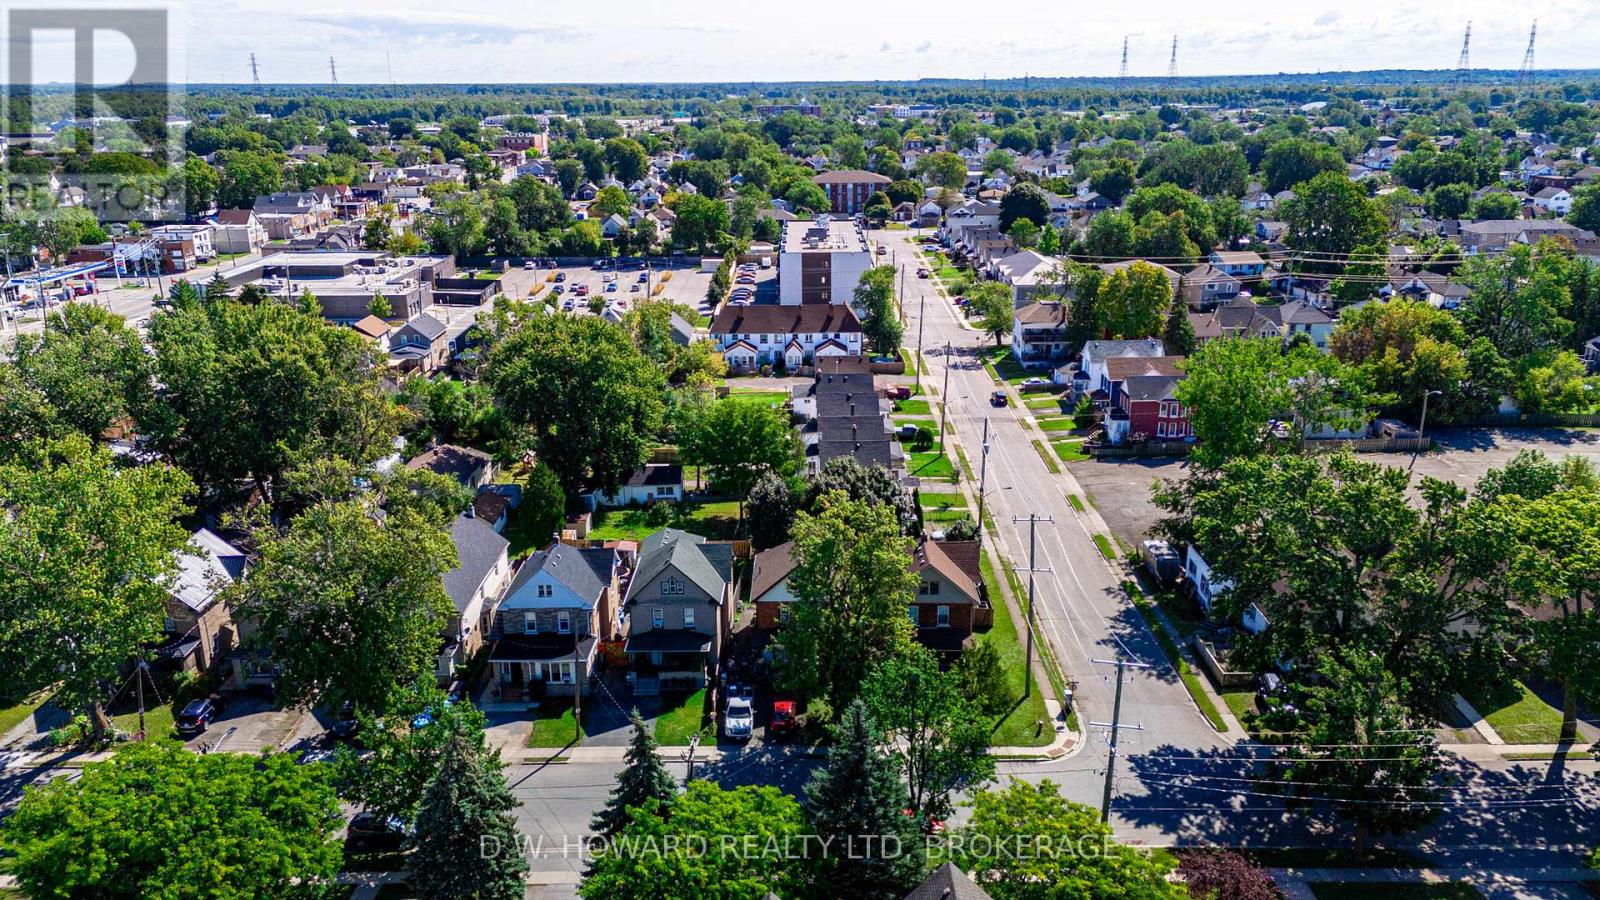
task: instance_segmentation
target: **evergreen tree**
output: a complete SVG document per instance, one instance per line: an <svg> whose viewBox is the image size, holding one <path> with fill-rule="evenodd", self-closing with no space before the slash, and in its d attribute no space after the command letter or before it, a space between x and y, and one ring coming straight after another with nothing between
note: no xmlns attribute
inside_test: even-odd
<svg viewBox="0 0 1600 900"><path fill-rule="evenodd" d="M481 756L465 738L458 736L446 744L439 769L429 785L416 821L416 848L411 865L411 883L421 896L445 900L521 900L525 892L523 876L529 866L519 849L513 811L518 804L501 774L499 756Z"/></svg>
<svg viewBox="0 0 1600 900"><path fill-rule="evenodd" d="M914 820L903 812L910 803L896 763L879 748L882 740L864 703L859 698L848 707L841 722L834 729L827 767L817 770L805 787L803 804L813 828L820 837L831 840L824 878L833 895L864 898L901 898L919 882L923 865L918 849L921 842Z"/></svg>
<svg viewBox="0 0 1600 900"><path fill-rule="evenodd" d="M210 303L222 302L232 298L231 288L219 269L206 284L203 294L205 300Z"/></svg>
<svg viewBox="0 0 1600 900"><path fill-rule="evenodd" d="M1167 355L1187 356L1194 352L1197 341L1193 326L1188 317L1186 305L1181 298L1175 298L1171 306L1163 331L1163 344Z"/></svg>
<svg viewBox="0 0 1600 900"><path fill-rule="evenodd" d="M667 771L657 751L657 744L652 734L648 731L638 710L634 709L631 714L633 733L630 746L625 756L626 767L617 775L617 785L607 802L596 815L591 826L596 834L611 836L625 828L631 819L629 808L640 806L652 799L668 802L676 795L676 786L673 778Z"/></svg>
<svg viewBox="0 0 1600 900"><path fill-rule="evenodd" d="M198 301L200 297L199 292L191 282L181 279L175 279L168 291L168 298L175 306L179 306Z"/></svg>

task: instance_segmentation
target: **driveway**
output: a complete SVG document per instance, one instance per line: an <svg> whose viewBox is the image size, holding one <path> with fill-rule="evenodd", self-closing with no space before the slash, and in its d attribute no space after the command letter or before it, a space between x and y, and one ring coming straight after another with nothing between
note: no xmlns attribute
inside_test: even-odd
<svg viewBox="0 0 1600 900"><path fill-rule="evenodd" d="M184 743L191 749L217 749L235 752L254 752L264 748L278 749L288 745L297 735L303 720L315 720L307 711L299 709L277 709L264 699L243 695L231 695L224 711L202 734Z"/></svg>

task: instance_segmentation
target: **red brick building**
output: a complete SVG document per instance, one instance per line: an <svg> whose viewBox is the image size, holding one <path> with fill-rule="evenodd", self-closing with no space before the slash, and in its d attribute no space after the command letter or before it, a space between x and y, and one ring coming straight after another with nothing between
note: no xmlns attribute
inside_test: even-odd
<svg viewBox="0 0 1600 900"><path fill-rule="evenodd" d="M853 215L862 211L871 195L886 188L893 180L882 175L862 170L838 170L823 172L812 179L828 196L832 212Z"/></svg>

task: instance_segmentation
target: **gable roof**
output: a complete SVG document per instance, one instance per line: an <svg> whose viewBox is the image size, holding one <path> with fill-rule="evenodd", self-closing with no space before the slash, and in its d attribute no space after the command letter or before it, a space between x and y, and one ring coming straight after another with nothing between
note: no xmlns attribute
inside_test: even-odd
<svg viewBox="0 0 1600 900"><path fill-rule="evenodd" d="M1332 318L1326 313L1303 300L1296 300L1285 303L1280 306L1261 308L1261 314L1278 326L1291 325L1323 325L1332 323Z"/></svg>
<svg viewBox="0 0 1600 900"><path fill-rule="evenodd" d="M683 481L682 466L678 464L647 464L633 472L623 486L628 487L662 486L681 485Z"/></svg>
<svg viewBox="0 0 1600 900"><path fill-rule="evenodd" d="M616 550L608 548L596 548L580 549L559 543L533 554L523 563L506 594L508 598L513 597L528 581L541 572L547 572L557 582L566 587L590 605L598 603L601 595L610 582L611 568L615 561Z"/></svg>
<svg viewBox="0 0 1600 900"><path fill-rule="evenodd" d="M352 329L369 338L376 339L386 335L390 329L389 324L384 320L374 315L369 315L351 324Z"/></svg>
<svg viewBox="0 0 1600 900"><path fill-rule="evenodd" d="M212 218L217 225L249 225L256 217L253 209L222 209Z"/></svg>
<svg viewBox="0 0 1600 900"><path fill-rule="evenodd" d="M924 568L931 568L960 592L969 602L976 603L979 598L978 586L972 579L946 552L937 542L925 539L918 542L913 552L911 571L920 573Z"/></svg>
<svg viewBox="0 0 1600 900"><path fill-rule="evenodd" d="M243 551L208 529L201 528L191 535L186 546L178 552L178 567L170 585L170 594L190 609L198 613L205 610L223 587L237 581L243 576L246 557Z"/></svg>
<svg viewBox="0 0 1600 900"><path fill-rule="evenodd" d="M443 575L444 586L459 613L465 613L480 586L508 547L510 543L484 521L461 513L452 523L452 538L458 554L458 566Z"/></svg>
<svg viewBox="0 0 1600 900"><path fill-rule="evenodd" d="M465 484L478 469L490 464L491 458L488 454L480 450L451 444L443 444L427 450L407 462L406 467L413 470L425 468L438 474L453 476Z"/></svg>
<svg viewBox="0 0 1600 900"><path fill-rule="evenodd" d="M723 595L731 569L731 548L724 545L709 545L703 536L668 528L647 536L641 544L637 566L628 588L628 602L632 601L640 586L650 583L669 567L674 568L719 604L724 600ZM724 554L727 558L727 568L721 565Z"/></svg>
<svg viewBox="0 0 1600 900"><path fill-rule="evenodd" d="M446 329L445 325L426 313L420 313L410 319L401 327L400 331L412 331L421 335L430 342L436 340L445 333Z"/></svg>
<svg viewBox="0 0 1600 900"><path fill-rule="evenodd" d="M906 895L905 900L992 900L989 895L959 868L952 863L946 862L930 873L923 882Z"/></svg>
<svg viewBox="0 0 1600 900"><path fill-rule="evenodd" d="M775 586L783 582L793 570L796 562L793 556L794 543L791 541L759 552L754 559L750 597L752 601L758 600Z"/></svg>
<svg viewBox="0 0 1600 900"><path fill-rule="evenodd" d="M1132 340L1098 340L1086 342L1082 351L1082 357L1086 368L1094 363L1113 358L1126 357L1159 357L1165 354L1164 346L1160 340L1152 338Z"/></svg>
<svg viewBox="0 0 1600 900"><path fill-rule="evenodd" d="M858 169L849 169L845 170L832 170L820 173L812 178L813 182L820 185L827 184L851 184L862 183L887 185L891 183L892 179L876 173Z"/></svg>
<svg viewBox="0 0 1600 900"><path fill-rule="evenodd" d="M1040 301L1031 303L1016 310L1015 315L1016 320L1024 325L1041 325L1064 326L1067 318L1067 305L1057 301Z"/></svg>
<svg viewBox="0 0 1600 900"><path fill-rule="evenodd" d="M861 322L848 304L755 305L737 306L729 304L719 310L709 329L711 334L761 333L766 334L836 333L861 333Z"/></svg>
<svg viewBox="0 0 1600 900"><path fill-rule="evenodd" d="M1177 376L1182 374L1179 365L1185 358L1181 356L1159 356L1155 357L1116 357L1106 360L1106 369L1107 377L1114 381L1141 376Z"/></svg>

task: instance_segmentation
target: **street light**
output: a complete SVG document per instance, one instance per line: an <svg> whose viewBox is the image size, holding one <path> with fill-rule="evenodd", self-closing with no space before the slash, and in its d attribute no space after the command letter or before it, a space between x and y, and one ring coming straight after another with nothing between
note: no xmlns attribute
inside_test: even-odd
<svg viewBox="0 0 1600 900"><path fill-rule="evenodd" d="M1408 472L1413 468L1418 455L1424 444L1426 421L1429 398L1435 395L1442 395L1442 390L1426 390L1423 396L1423 404L1419 423L1418 446L1414 450L1412 459L1408 468Z"/></svg>

